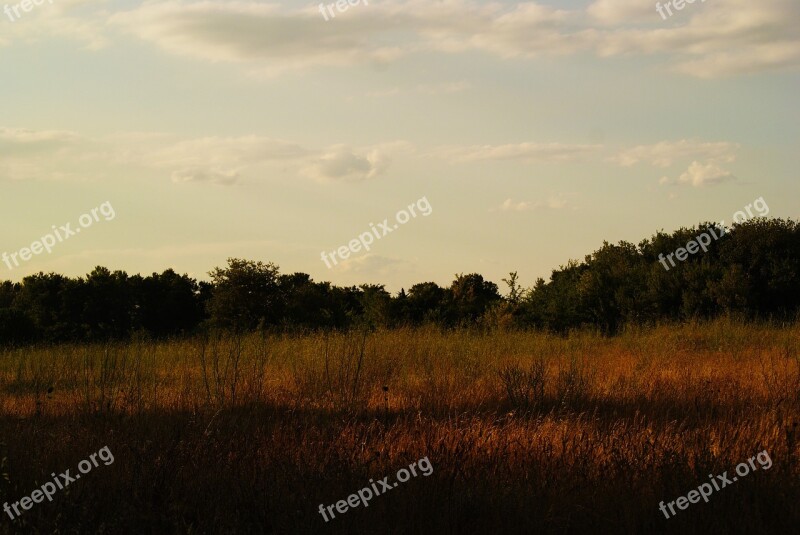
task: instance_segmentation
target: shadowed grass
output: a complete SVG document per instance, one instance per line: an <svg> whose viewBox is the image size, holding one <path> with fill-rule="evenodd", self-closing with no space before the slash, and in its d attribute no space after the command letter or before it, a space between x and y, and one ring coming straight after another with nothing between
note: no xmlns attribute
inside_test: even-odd
<svg viewBox="0 0 800 535"><path fill-rule="evenodd" d="M0 533L565 533L784 533L799 524L798 446L800 413L800 330L794 325L778 328L723 321L632 330L611 339L580 331L564 338L538 333L444 333L428 329L302 336L200 338L159 343L139 341L101 346L66 346L8 351L0 355L0 473L0 500L13 502L29 494L56 472L74 467L89 454L108 444L117 462L99 468L13 522L5 515ZM333 503L427 455L435 469L430 477L419 477L325 524L316 508ZM673 500L766 448L774 463L769 471L757 471L666 521L657 503Z"/></svg>

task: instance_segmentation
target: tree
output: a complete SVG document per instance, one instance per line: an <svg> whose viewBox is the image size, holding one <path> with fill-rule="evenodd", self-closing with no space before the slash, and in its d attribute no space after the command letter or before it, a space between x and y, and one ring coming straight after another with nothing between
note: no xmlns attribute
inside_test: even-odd
<svg viewBox="0 0 800 535"><path fill-rule="evenodd" d="M83 312L82 307L77 310L69 311L66 306L67 298L66 294L69 289L75 291L76 287L81 285L83 281L72 281L66 277L53 273L45 274L41 272L24 278L14 299L13 307L28 317L34 329L41 339L52 342L82 337L84 333L79 328Z"/></svg>
<svg viewBox="0 0 800 535"><path fill-rule="evenodd" d="M254 329L258 325L276 325L282 315L281 293L278 278L278 267L273 264L229 258L227 268L216 268L209 273L215 289L209 304L210 319L215 325L237 331Z"/></svg>
<svg viewBox="0 0 800 535"><path fill-rule="evenodd" d="M106 268L98 266L87 277L85 283L74 288L75 293L80 292L84 300L83 311L81 315L83 327L90 339L103 340L118 338L122 338L130 334L133 324L133 298L128 275L123 271L116 271L112 272ZM71 304L76 302L70 298Z"/></svg>
<svg viewBox="0 0 800 535"><path fill-rule="evenodd" d="M134 322L137 328L141 328L158 337L176 335L193 331L203 319L204 313L200 299L200 289L197 281L187 275L179 275L169 268L161 274L155 273L145 278L137 275L130 279L134 303Z"/></svg>
<svg viewBox="0 0 800 535"><path fill-rule="evenodd" d="M391 296L385 289L385 285L375 285L365 284L360 286L361 291L360 300L363 309L362 318L364 324L370 327L387 326L392 322L389 316L391 301Z"/></svg>
<svg viewBox="0 0 800 535"><path fill-rule="evenodd" d="M632 244L622 241L618 246L604 243L603 247L585 259L586 268L581 275L578 288L581 301L581 307L593 325L598 326L605 334L615 334L625 319L636 320L640 317L639 309L644 288L644 277L646 270L642 269L641 258L636 247Z"/></svg>
<svg viewBox="0 0 800 535"><path fill-rule="evenodd" d="M506 283L509 289L509 295L508 300L510 304L517 306L524 295L524 289L519 285L517 272L511 272L508 279L502 278L502 282Z"/></svg>
<svg viewBox="0 0 800 535"><path fill-rule="evenodd" d="M0 284L0 346L5 346L26 343L34 340L36 335L36 328L33 321L24 309L14 308L14 304L21 289L21 285L13 283L9 281L5 281Z"/></svg>
<svg viewBox="0 0 800 535"><path fill-rule="evenodd" d="M483 316L489 306L501 299L497 285L483 279L482 275L473 273L468 275L458 274L450 287L451 307L449 313L454 314L455 324L473 323Z"/></svg>
<svg viewBox="0 0 800 535"><path fill-rule="evenodd" d="M587 317L581 305L579 286L582 275L589 267L573 260L552 272L550 280L547 284L542 278L538 279L534 287L529 293L523 303L523 311L522 319L524 323L562 333L566 332L571 328L579 327L587 322Z"/></svg>
<svg viewBox="0 0 800 535"><path fill-rule="evenodd" d="M447 291L434 282L426 282L413 285L409 290L407 298L407 307L410 321L415 324L419 325L426 321L437 322L444 320L444 308L446 305Z"/></svg>
<svg viewBox="0 0 800 535"><path fill-rule="evenodd" d="M333 315L330 309L330 284L322 283L315 283L309 275L304 273L296 273L289 275L280 275L279 284L284 313L282 324L288 329L298 328L303 329L314 329L326 327L333 325Z"/></svg>

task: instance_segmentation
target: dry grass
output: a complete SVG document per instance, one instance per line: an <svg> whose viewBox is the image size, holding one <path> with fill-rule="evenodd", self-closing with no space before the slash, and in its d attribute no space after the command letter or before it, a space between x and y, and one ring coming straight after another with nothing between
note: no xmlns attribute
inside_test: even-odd
<svg viewBox="0 0 800 535"><path fill-rule="evenodd" d="M16 350L0 354L0 455L7 478L0 477L0 502L15 501L106 444L115 455L116 464L98 468L48 503L38 504L13 523L4 515L0 533L587 533L786 533L800 524L797 443L800 436L800 327L745 326L722 320L713 323L631 330L612 340L581 332L565 338L533 333L441 333L432 329L292 337L235 337ZM320 503L330 504L426 455L434 466L433 476L413 479L396 490L325 524L316 509ZM759 471L666 521L657 503L674 499L766 448L775 464L769 471Z"/></svg>

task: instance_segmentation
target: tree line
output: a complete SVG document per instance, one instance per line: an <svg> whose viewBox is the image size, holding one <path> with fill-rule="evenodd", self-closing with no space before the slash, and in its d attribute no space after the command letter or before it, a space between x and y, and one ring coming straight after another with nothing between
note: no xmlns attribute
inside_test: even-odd
<svg viewBox="0 0 800 535"><path fill-rule="evenodd" d="M53 273L27 276L20 283L0 282L0 344L76 342L124 339L138 333L158 338L186 335L210 329L298 331L433 324L442 328L472 327L538 329L561 332L590 326L612 336L626 324L648 324L733 314L746 319L795 320L800 306L800 225L792 220L761 218L739 224L699 254L693 254L667 271L659 261L660 255L668 255L717 225L711 222L669 233L660 232L636 245L626 242L607 244L580 261L573 260L553 271L548 281L539 278L531 288L521 288L516 272L503 279L506 295L501 295L497 285L477 273L456 275L449 287L423 281L392 296L383 285L337 286L327 282L316 282L306 273L281 274L276 264L229 258L227 265L211 270L209 283L168 270L145 277L98 267L85 277L72 278Z"/></svg>

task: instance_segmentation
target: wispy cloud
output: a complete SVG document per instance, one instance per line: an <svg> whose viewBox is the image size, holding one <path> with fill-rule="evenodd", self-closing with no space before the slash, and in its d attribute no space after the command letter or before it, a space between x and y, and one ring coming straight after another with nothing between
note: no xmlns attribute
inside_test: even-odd
<svg viewBox="0 0 800 535"><path fill-rule="evenodd" d="M731 162L735 160L735 152L739 149L739 144L728 142L707 142L686 139L677 141L663 141L655 144L638 146L623 150L609 160L626 167L640 163L644 163L659 167L669 167L677 161L688 158L702 158L716 162Z"/></svg>
<svg viewBox="0 0 800 535"><path fill-rule="evenodd" d="M179 139L172 135L161 133L119 133L102 140L92 140L73 132L11 128L0 128L0 149L5 155L0 164L0 179L26 179L59 180L70 179L71 173L63 170L79 168L81 162L90 160L108 166L140 166L161 172L175 183L207 183L227 186L264 176L264 170L280 171L282 175L305 177L322 183L343 182L357 182L376 178L387 170L393 154L411 153L414 148L408 143L400 141L357 147L337 144L324 148L307 148L296 143L255 135L232 137L205 137L190 139ZM82 180L89 178L75 174Z"/></svg>
<svg viewBox="0 0 800 535"><path fill-rule="evenodd" d="M584 160L587 156L600 149L601 145L590 145L551 143L541 143L525 142L514 144L473 146L463 147L444 147L438 150L440 154L454 162L469 162L485 160L516 160L546 162L563 162Z"/></svg>

